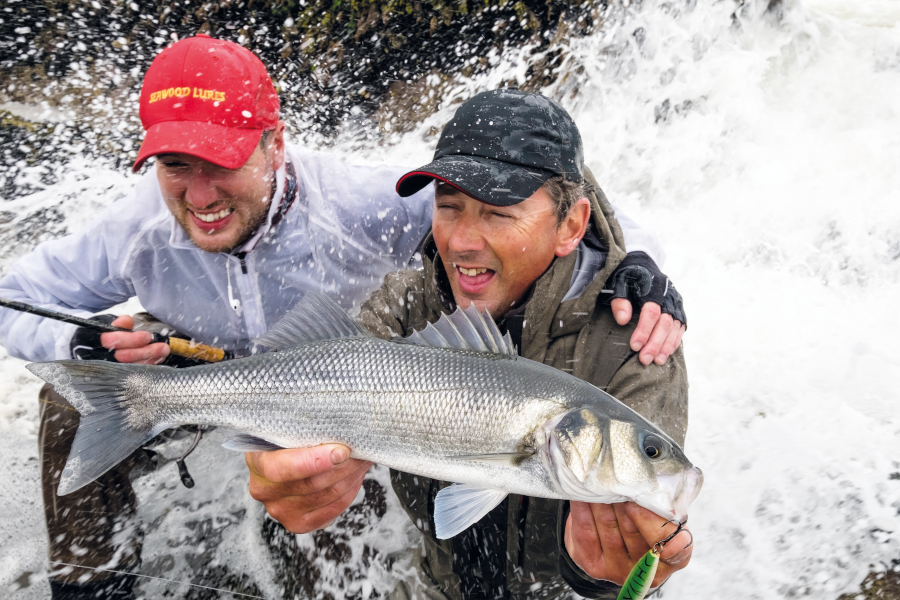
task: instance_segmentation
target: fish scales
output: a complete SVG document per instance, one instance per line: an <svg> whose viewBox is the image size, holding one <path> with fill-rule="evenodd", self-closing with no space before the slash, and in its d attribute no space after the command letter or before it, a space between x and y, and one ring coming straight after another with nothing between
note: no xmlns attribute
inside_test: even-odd
<svg viewBox="0 0 900 600"><path fill-rule="evenodd" d="M529 363L504 356L485 361L485 354L432 348L387 342L374 338L349 338L312 343L292 350L184 370L167 370L155 377L130 409L146 414L146 405L154 406L155 424L207 423L253 434L287 447L309 446L335 441L352 447L354 456L425 476L452 479L455 474L472 481L472 468L482 471L475 479L496 484L498 477L526 493L538 485L543 494L559 494L541 474L540 464L511 466L462 462L451 456L520 452L530 440L536 425L572 406L571 400L585 396L560 387L558 379Z"/></svg>

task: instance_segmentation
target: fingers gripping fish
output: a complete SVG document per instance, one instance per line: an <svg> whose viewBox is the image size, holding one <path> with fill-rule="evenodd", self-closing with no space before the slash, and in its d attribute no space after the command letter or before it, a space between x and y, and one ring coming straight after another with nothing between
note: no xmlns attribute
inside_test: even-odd
<svg viewBox="0 0 900 600"><path fill-rule="evenodd" d="M455 312L407 338L384 341L363 331L335 302L312 291L258 343L279 350L238 360L183 369L93 361L60 361L27 365L32 372L52 385L81 413L81 422L57 493L68 494L93 481L165 429L188 424L211 425L239 432L224 447L244 452L340 443L352 448L352 456L425 477L457 483L440 491L435 503L436 534L444 540L464 530L501 502L508 493L605 503L632 500L666 518L683 521L702 484L702 475L672 439L630 408L590 384L548 366L518 356L507 335L502 337L492 319L473 307Z"/></svg>

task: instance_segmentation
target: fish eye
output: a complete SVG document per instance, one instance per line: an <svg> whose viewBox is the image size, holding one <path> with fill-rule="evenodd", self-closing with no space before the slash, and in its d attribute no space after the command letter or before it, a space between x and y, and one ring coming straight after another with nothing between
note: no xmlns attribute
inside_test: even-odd
<svg viewBox="0 0 900 600"><path fill-rule="evenodd" d="M656 459L660 458L664 455L665 449L663 441L658 437L652 434L645 436L643 443L643 450L646 456L651 459Z"/></svg>

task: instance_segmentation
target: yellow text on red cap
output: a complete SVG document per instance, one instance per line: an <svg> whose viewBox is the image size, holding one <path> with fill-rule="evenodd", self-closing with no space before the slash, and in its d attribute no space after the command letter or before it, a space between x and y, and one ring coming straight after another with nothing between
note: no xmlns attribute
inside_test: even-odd
<svg viewBox="0 0 900 600"><path fill-rule="evenodd" d="M225 93L217 90L206 90L201 88L179 87L172 87L151 93L148 103L154 103L158 101L173 98L183 98L189 96L203 100L211 100L222 103L225 99Z"/></svg>

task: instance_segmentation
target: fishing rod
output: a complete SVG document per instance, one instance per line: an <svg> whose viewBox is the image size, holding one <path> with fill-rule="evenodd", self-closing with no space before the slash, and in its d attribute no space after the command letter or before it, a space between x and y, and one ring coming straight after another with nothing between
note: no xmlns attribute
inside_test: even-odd
<svg viewBox="0 0 900 600"><path fill-rule="evenodd" d="M234 591L191 583L187 581L183 581L142 574L134 572L108 569L74 564L58 561L51 561L50 562L52 564L91 570L99 572L106 572L124 575L128 575L166 582L179 584L209 590L227 593L235 596L261 600L266 600L265 597L252 595Z"/></svg>
<svg viewBox="0 0 900 600"><path fill-rule="evenodd" d="M153 332L149 332L152 336L152 343L162 342L168 345L172 354L204 362L211 363L233 358L232 354L220 348L192 342L184 339L168 336ZM104 332L133 332L131 330L106 324L101 322L61 313L20 302L0 298L0 306L27 313Z"/></svg>

